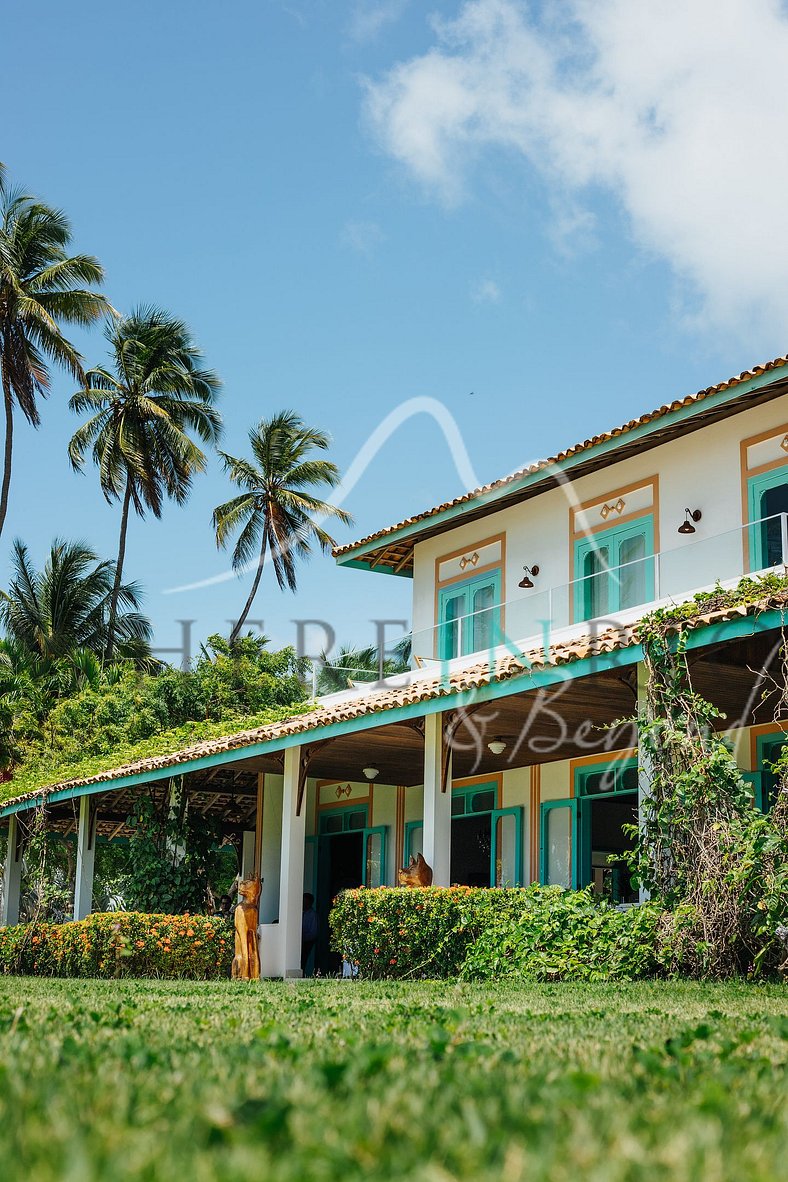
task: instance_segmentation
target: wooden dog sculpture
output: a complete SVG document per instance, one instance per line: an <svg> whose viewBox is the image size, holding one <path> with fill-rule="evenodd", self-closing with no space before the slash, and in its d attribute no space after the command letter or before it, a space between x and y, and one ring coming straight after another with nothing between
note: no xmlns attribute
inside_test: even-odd
<svg viewBox="0 0 788 1182"><path fill-rule="evenodd" d="M433 871L420 852L415 859L411 854L408 866L399 870L398 877L400 886L419 888L431 886L433 881Z"/></svg>
<svg viewBox="0 0 788 1182"><path fill-rule="evenodd" d="M234 912L235 941L235 954L232 964L232 979L254 980L260 978L260 967L257 931L258 925L258 908L262 884L258 877L239 881L238 890L241 899Z"/></svg>

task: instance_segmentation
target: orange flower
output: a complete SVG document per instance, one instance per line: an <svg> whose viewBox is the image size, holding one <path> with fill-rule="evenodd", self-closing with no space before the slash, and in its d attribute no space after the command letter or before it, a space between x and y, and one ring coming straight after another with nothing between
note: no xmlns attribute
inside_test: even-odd
<svg viewBox="0 0 788 1182"><path fill-rule="evenodd" d="M142 948L146 945L145 944L144 940L140 939L136 941L136 945L138 948Z"/></svg>
<svg viewBox="0 0 788 1182"><path fill-rule="evenodd" d="M390 965L396 965L397 961L397 958L392 958L388 961Z"/></svg>

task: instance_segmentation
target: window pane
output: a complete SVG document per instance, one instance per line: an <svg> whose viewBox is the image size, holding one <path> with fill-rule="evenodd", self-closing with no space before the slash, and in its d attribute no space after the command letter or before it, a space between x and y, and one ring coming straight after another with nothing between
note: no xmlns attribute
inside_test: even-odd
<svg viewBox="0 0 788 1182"><path fill-rule="evenodd" d="M354 812L350 814L347 824L347 829L354 830L364 829L366 826L366 813L362 811L360 812Z"/></svg>
<svg viewBox="0 0 788 1182"><path fill-rule="evenodd" d="M647 568L649 564L645 561L646 555L646 539L644 533L621 540L619 548L619 561L620 565L617 575L619 583L619 605L621 609L644 603L649 597L647 593Z"/></svg>
<svg viewBox="0 0 788 1182"><path fill-rule="evenodd" d="M517 819L512 813L496 818L496 839L495 848L496 852L495 881L495 886L514 886L516 882L516 853Z"/></svg>
<svg viewBox="0 0 788 1182"><path fill-rule="evenodd" d="M466 797L464 793L456 793L452 796L451 807L451 812L453 816L464 815L466 807Z"/></svg>
<svg viewBox="0 0 788 1182"><path fill-rule="evenodd" d="M621 774L621 783L620 790L625 792L630 791L637 792L638 788L638 767L633 765L624 768Z"/></svg>
<svg viewBox="0 0 788 1182"><path fill-rule="evenodd" d="M608 613L610 601L609 547L605 545L591 550L585 556L583 562L583 601L585 618L591 619Z"/></svg>
<svg viewBox="0 0 788 1182"><path fill-rule="evenodd" d="M471 798L471 812L475 813L492 811L496 806L496 794L494 789L473 794Z"/></svg>
<svg viewBox="0 0 788 1182"><path fill-rule="evenodd" d="M442 659L451 659L461 654L461 617L466 614L466 594L462 592L447 598L444 602L441 632L440 655Z"/></svg>
<svg viewBox="0 0 788 1182"><path fill-rule="evenodd" d="M341 833L343 828L343 817L339 814L332 814L334 815L324 816L321 820L321 831L326 834Z"/></svg>
<svg viewBox="0 0 788 1182"><path fill-rule="evenodd" d="M497 642L494 632L495 615L494 611L495 599L495 585L489 584L474 591L472 597L472 609L473 614L471 622L472 647L469 651L477 652L491 647Z"/></svg>
<svg viewBox="0 0 788 1182"><path fill-rule="evenodd" d="M571 886L572 869L571 865L572 853L572 811L570 806L546 809L545 818L545 842L546 846L545 869L545 885L559 885L567 888Z"/></svg>

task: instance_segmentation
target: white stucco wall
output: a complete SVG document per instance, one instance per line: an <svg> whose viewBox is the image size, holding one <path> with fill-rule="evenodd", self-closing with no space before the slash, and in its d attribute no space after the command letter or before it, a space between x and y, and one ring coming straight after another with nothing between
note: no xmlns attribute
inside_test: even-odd
<svg viewBox="0 0 788 1182"><path fill-rule="evenodd" d="M569 488L558 487L522 503L416 544L414 558L413 601L414 648L427 654L429 630L435 625L435 561L450 552L472 548L484 539L504 533L506 556L501 598L511 603L505 624L507 634L514 639L532 634L532 619L545 615L547 588L565 586L572 576L570 545L570 504L605 498L614 491L658 475L659 482L656 520L660 529L655 548L673 553L662 564L662 594L678 593L742 573L743 561L741 532L742 518L740 441L788 423L788 395L652 449L576 480ZM683 537L677 533L686 508L703 510L694 535ZM523 565L539 564L540 572L531 592L518 589ZM727 537L710 540L716 535L736 530Z"/></svg>

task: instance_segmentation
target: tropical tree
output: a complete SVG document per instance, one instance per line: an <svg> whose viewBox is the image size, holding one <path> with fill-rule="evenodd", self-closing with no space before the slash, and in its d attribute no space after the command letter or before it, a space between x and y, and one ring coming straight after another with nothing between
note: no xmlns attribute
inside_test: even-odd
<svg viewBox="0 0 788 1182"><path fill-rule="evenodd" d="M142 518L148 510L159 519L167 497L182 505L190 493L194 474L205 470L206 456L188 432L193 432L203 443L215 443L221 435L221 417L214 403L221 384L215 372L202 367L202 356L185 324L157 307L139 307L122 320L108 319L105 332L112 356L112 368L97 367L85 373L85 386L70 399L71 410L92 415L75 433L68 447L73 468L82 470L88 450L98 468L101 488L108 502L122 502L118 554L109 611L105 659L110 662L118 634L117 621L130 507Z"/></svg>
<svg viewBox="0 0 788 1182"><path fill-rule="evenodd" d="M318 676L318 690L322 695L346 689L355 682L376 682L387 677L407 672L409 668L409 636L396 645L390 655L384 654L382 660L380 651L375 645L364 648L357 648L350 645L341 645L335 657L329 658L326 652L321 653L321 664Z"/></svg>
<svg viewBox="0 0 788 1182"><path fill-rule="evenodd" d="M12 577L8 590L0 593L0 618L10 639L17 643L16 666L19 672L19 646L38 660L38 678L45 673L39 662L68 661L72 686L95 679L94 660L106 651L112 597L116 584L115 562L99 560L97 554L83 542L54 541L43 569L35 570L26 547L18 538L14 543L12 559ZM137 584L121 584L116 598L121 609L116 615L115 628L120 654L143 659L148 653L152 629L149 621L140 611L140 592ZM36 680L36 671L28 665L28 671Z"/></svg>
<svg viewBox="0 0 788 1182"><path fill-rule="evenodd" d="M62 333L62 324L88 325L112 310L104 297L91 289L102 281L103 271L95 257L68 254L72 230L64 214L29 196L7 188L0 171L0 364L5 420L5 438L2 482L0 486L0 534L7 515L13 456L14 413L16 408L36 428L40 422L38 399L48 395L50 387L49 362L62 366L79 382L84 378L80 354Z"/></svg>
<svg viewBox="0 0 788 1182"><path fill-rule="evenodd" d="M352 519L347 512L320 499L311 490L319 486L336 487L340 478L338 467L329 460L314 456L313 452L328 450L331 438L323 431L307 426L295 412L286 410L263 420L248 432L253 459L238 458L219 452L231 481L243 490L238 496L216 508L213 517L217 546L225 547L233 534L239 531L232 558L233 567L237 572L255 562L255 574L248 598L230 636L231 643L236 640L249 613L258 589L266 557L269 552L279 588L297 590L296 560L309 557L314 541L325 553L335 542L319 523L320 519L333 518L348 524Z"/></svg>

